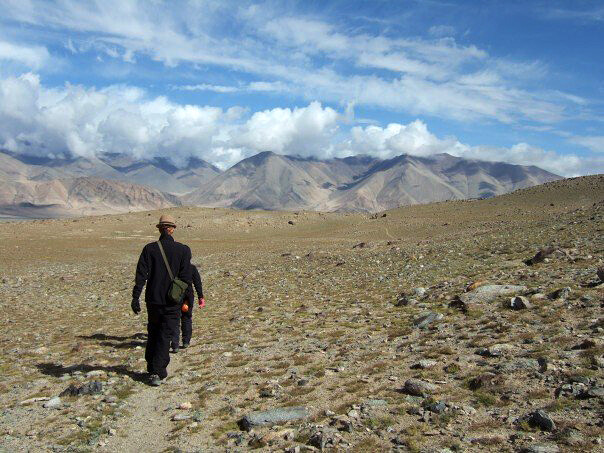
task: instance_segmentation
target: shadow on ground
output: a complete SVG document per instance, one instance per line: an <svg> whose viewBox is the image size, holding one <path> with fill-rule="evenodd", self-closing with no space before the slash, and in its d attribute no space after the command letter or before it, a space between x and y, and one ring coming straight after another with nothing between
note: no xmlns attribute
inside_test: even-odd
<svg viewBox="0 0 604 453"><path fill-rule="evenodd" d="M102 333L96 333L91 335L79 335L78 338L89 340L96 340L115 341L138 340L146 340L148 334L144 333L137 333L130 336L121 336L109 335Z"/></svg>
<svg viewBox="0 0 604 453"><path fill-rule="evenodd" d="M108 346L117 349L133 349L139 346L144 348L146 345L147 333L139 333L129 336L123 336L109 335L102 333L97 333L95 334L86 336L82 335L78 336L78 338L86 340L100 340L99 344L102 346Z"/></svg>
<svg viewBox="0 0 604 453"><path fill-rule="evenodd" d="M121 375L128 376L135 381L140 382L147 382L147 373L136 372L123 365L111 366L104 366L84 364L78 364L69 366L53 363L40 363L35 365L41 373L55 377L59 377L65 374L69 374L78 371L85 373L98 370L104 371L108 373L111 372Z"/></svg>

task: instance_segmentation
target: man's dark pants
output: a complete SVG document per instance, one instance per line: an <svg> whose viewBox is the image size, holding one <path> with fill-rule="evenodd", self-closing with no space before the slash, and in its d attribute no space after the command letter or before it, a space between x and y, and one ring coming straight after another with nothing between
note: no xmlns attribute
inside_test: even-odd
<svg viewBox="0 0 604 453"><path fill-rule="evenodd" d="M169 353L170 343L178 327L180 310L180 305L157 305L147 304L148 320L147 328L148 334L145 356L147 363L147 369L148 373L157 375L162 379L167 378L167 367L170 361Z"/></svg>
<svg viewBox="0 0 604 453"><path fill-rule="evenodd" d="M189 309L187 312L181 312L180 317L181 317L180 322L176 326L176 330L172 340L172 346L178 347L180 338L180 328L182 328L182 336L183 344L189 344L191 340L192 336L192 313L194 305L194 302L187 302Z"/></svg>

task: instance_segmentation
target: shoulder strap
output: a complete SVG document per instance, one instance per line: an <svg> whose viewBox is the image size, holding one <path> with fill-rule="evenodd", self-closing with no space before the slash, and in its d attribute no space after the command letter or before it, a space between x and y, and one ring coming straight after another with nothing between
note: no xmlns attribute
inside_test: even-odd
<svg viewBox="0 0 604 453"><path fill-rule="evenodd" d="M174 277L162 245L160 241L158 239L157 243L158 245L165 264L170 278L172 280L174 280Z"/></svg>

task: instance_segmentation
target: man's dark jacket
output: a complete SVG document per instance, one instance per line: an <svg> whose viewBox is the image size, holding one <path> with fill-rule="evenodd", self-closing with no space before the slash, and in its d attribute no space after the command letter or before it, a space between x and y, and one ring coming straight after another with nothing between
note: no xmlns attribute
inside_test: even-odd
<svg viewBox="0 0 604 453"><path fill-rule="evenodd" d="M138 300L146 282L145 302L149 305L168 305L167 296L171 281L158 245L155 241L148 244L144 247L139 259L137 266L135 278L135 285L133 289L132 296L133 300ZM192 281L192 272L190 263L191 257L191 251L189 247L176 241L170 235L163 233L160 238L164 250L174 276L190 284Z"/></svg>

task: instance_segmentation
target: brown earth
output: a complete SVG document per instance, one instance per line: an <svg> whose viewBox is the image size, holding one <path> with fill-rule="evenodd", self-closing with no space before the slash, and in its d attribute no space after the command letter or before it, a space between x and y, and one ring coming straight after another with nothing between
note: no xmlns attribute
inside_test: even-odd
<svg viewBox="0 0 604 453"><path fill-rule="evenodd" d="M154 225L160 211L72 219L3 223L0 232L0 409L0 451L244 451L254 448L267 451L330 449L361 451L517 451L542 444L563 451L603 451L604 377L604 287L596 272L604 263L604 175L555 182L487 200L447 202L401 208L376 215L306 212L254 212L182 207L167 210L177 218L176 239L190 245L203 278L208 307L194 311L194 338L191 348L172 357L167 383L156 389L143 384L145 313L134 317L129 306L136 259L144 244L155 239ZM310 419L283 426L241 431L236 422L252 410L305 405ZM470 296L487 284L523 285L511 295L525 296L531 307L521 310L509 309L509 295L482 301ZM58 408L47 408L31 398L52 398L72 384L79 386L95 380L103 382L102 394L62 398ZM523 417L541 408L556 423L552 431L542 430ZM414 377L434 386L429 395L412 396L404 382ZM415 324L426 312L443 315L420 330ZM523 262L550 245L552 252L531 267ZM191 409L178 409L180 403L191 403ZM191 418L171 421L178 414Z"/></svg>

